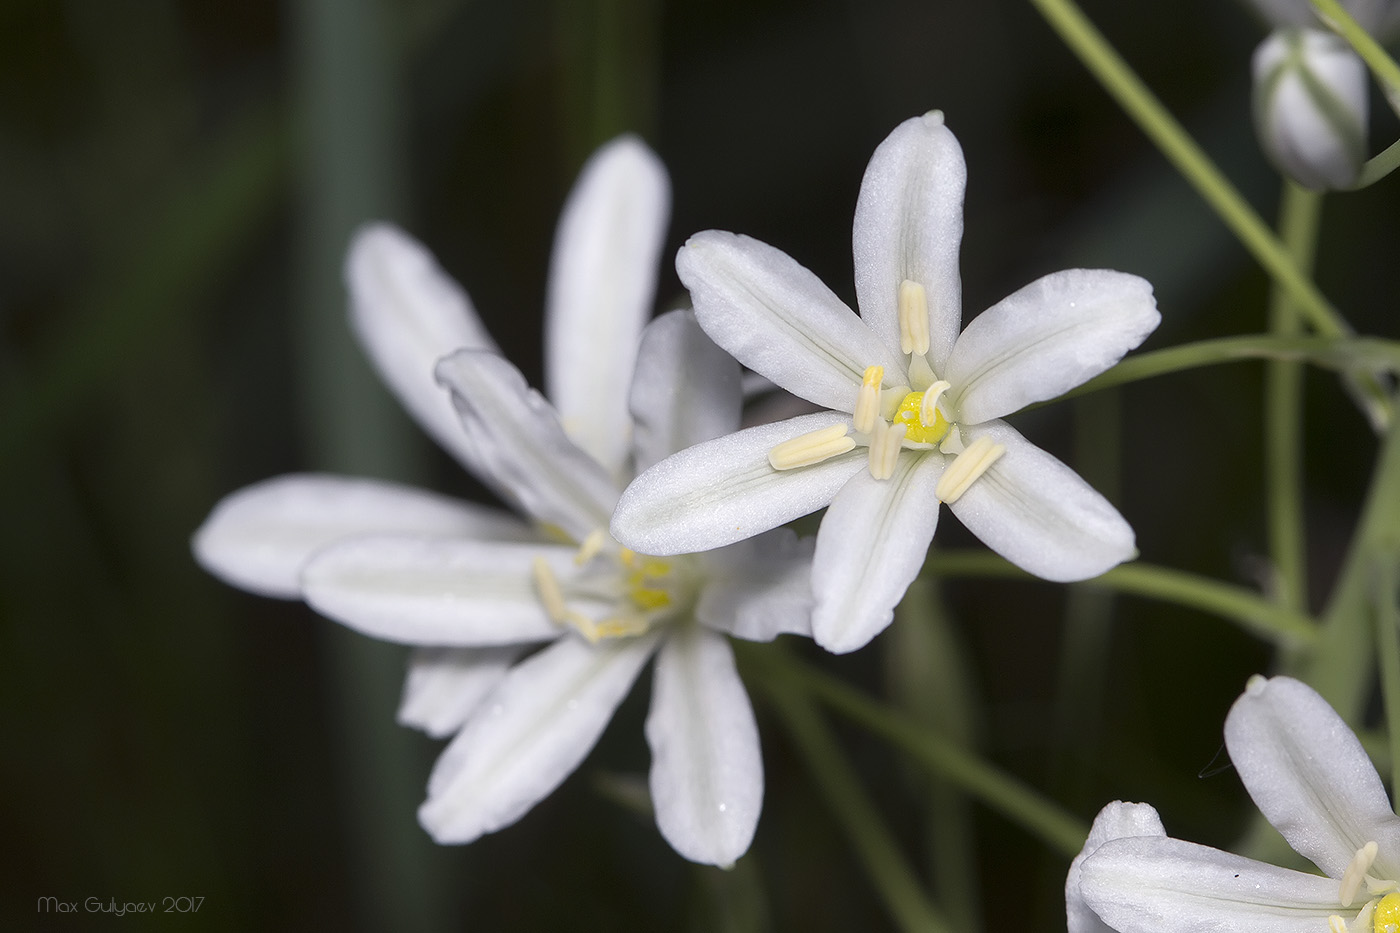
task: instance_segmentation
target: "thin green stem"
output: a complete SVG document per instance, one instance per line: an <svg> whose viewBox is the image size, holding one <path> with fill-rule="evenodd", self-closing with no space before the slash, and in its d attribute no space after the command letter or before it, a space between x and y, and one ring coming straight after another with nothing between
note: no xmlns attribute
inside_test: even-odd
<svg viewBox="0 0 1400 933"><path fill-rule="evenodd" d="M1373 577L1377 642L1383 699L1390 747L1392 775L1397 773L1395 755L1400 749L1400 600L1400 550L1376 554ZM1400 782L1393 789L1395 806L1400 806Z"/></svg>
<svg viewBox="0 0 1400 933"><path fill-rule="evenodd" d="M1358 190L1372 185L1400 167L1400 140L1397 140L1380 153L1369 160L1364 164L1358 180L1349 190Z"/></svg>
<svg viewBox="0 0 1400 933"><path fill-rule="evenodd" d="M1273 360L1267 365L1265 397L1265 482L1273 596L1281 606L1299 612L1306 611L1307 603L1302 470L1303 439L1302 412L1303 369L1299 361ZM1312 268L1322 197L1292 182L1285 182L1281 199L1280 233L1298 267L1306 271ZM1270 301L1270 331L1280 337L1300 336L1303 325L1291 294L1275 284Z"/></svg>
<svg viewBox="0 0 1400 933"><path fill-rule="evenodd" d="M1384 49L1351 15L1337 0L1311 0L1312 4L1332 29L1345 39L1363 60L1377 80L1393 107L1400 111L1400 66L1388 55Z"/></svg>
<svg viewBox="0 0 1400 933"><path fill-rule="evenodd" d="M1318 637L1318 625L1307 615L1281 607L1247 589L1186 572L1137 562L1114 568L1080 585L1107 588L1121 592L1158 599L1211 613L1235 622L1256 636L1292 647L1309 645ZM935 549L925 562L925 571L944 576L981 576L1033 580L1037 579L993 553L968 549Z"/></svg>
<svg viewBox="0 0 1400 933"><path fill-rule="evenodd" d="M759 679L799 751L805 759L822 795L849 837L873 884L902 930L929 933L951 933L952 928L927 900L912 870L901 854L893 838L819 714L802 693L794 688L791 679Z"/></svg>
<svg viewBox="0 0 1400 933"><path fill-rule="evenodd" d="M1080 852L1089 827L1054 803L973 754L959 744L927 730L909 718L873 700L840 681L790 657L774 647L736 643L735 648L745 666L758 674L754 681L766 685L783 684L806 693L904 751L914 761L974 797L1069 858Z"/></svg>

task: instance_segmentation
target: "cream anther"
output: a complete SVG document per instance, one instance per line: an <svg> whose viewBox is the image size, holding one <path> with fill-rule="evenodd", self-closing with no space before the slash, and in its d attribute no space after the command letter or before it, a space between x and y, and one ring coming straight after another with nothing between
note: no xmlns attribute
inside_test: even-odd
<svg viewBox="0 0 1400 933"><path fill-rule="evenodd" d="M892 476L906 432L906 427L902 424L891 424L880 418L871 434L869 449L869 469L872 477L878 480L888 479Z"/></svg>
<svg viewBox="0 0 1400 933"><path fill-rule="evenodd" d="M940 478L935 490L936 498L950 505L958 500L976 480L992 466L1005 452L1005 447L992 441L988 436L978 438L953 460Z"/></svg>
<svg viewBox="0 0 1400 933"><path fill-rule="evenodd" d="M1369 840L1362 848L1358 849L1343 875L1339 890L1339 900L1343 907L1350 907L1361 889L1367 873L1376 859L1378 852L1378 842Z"/></svg>
<svg viewBox="0 0 1400 933"><path fill-rule="evenodd" d="M549 618L557 624L567 624L579 630L592 640L597 639L589 633L593 626L592 621L577 611L569 609L564 600L562 589L558 580L553 571L543 557L535 557L532 564L532 569L538 596Z"/></svg>
<svg viewBox="0 0 1400 933"><path fill-rule="evenodd" d="M880 388L884 375L883 366L868 366L864 373L861 387L858 393L853 415L855 431L862 433L870 433L876 420L880 416L881 402L881 392Z"/></svg>
<svg viewBox="0 0 1400 933"><path fill-rule="evenodd" d="M1348 933L1346 921L1341 917L1337 915L1330 915L1328 918L1329 933Z"/></svg>
<svg viewBox="0 0 1400 933"><path fill-rule="evenodd" d="M769 464L776 470L786 470L816 464L853 449L856 443L848 434L848 426L842 423L804 434L774 446L768 453Z"/></svg>
<svg viewBox="0 0 1400 933"><path fill-rule="evenodd" d="M905 354L915 353L921 355L928 352L930 341L926 292L922 284L906 279L899 285L898 300L898 315L901 339L901 352Z"/></svg>
<svg viewBox="0 0 1400 933"><path fill-rule="evenodd" d="M590 533L581 544L574 557L575 564L581 566L587 563L601 552L607 540L607 534L603 529L599 528Z"/></svg>
<svg viewBox="0 0 1400 933"><path fill-rule="evenodd" d="M937 404L939 397L947 390L951 388L951 384L945 380L938 380L929 386L924 392L920 409L920 423L926 427L933 427L938 421Z"/></svg>

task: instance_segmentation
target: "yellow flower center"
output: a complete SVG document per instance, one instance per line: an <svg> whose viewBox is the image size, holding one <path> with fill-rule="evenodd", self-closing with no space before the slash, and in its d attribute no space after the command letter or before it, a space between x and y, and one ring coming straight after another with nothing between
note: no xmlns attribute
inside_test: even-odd
<svg viewBox="0 0 1400 933"><path fill-rule="evenodd" d="M1393 892L1384 896L1376 905L1373 917L1373 933L1400 933L1400 893Z"/></svg>
<svg viewBox="0 0 1400 933"><path fill-rule="evenodd" d="M911 442L930 445L938 443L949 433L950 423L935 406L933 410L934 424L925 424L921 414L925 392L911 392L906 394L897 407L892 419L894 424L904 424L906 428L904 439Z"/></svg>
<svg viewBox="0 0 1400 933"><path fill-rule="evenodd" d="M544 557L534 558L533 569L537 595L551 621L573 628L591 642L640 635L671 616L683 605L692 579L677 562L638 554L626 548L609 548L603 542L605 535L597 532L586 539L576 555L575 562L580 571L562 580ZM601 617L594 617L575 607L581 603L596 605L601 602L609 607Z"/></svg>

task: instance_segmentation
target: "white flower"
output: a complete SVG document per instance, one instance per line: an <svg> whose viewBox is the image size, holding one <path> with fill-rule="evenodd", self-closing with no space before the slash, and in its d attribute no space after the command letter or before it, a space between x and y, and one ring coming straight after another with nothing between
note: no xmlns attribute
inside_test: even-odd
<svg viewBox="0 0 1400 933"><path fill-rule="evenodd" d="M1134 555L1134 534L1116 510L1072 471L998 419L1032 402L1053 398L1111 366L1160 321L1148 282L1112 271L1071 270L1046 276L999 302L959 332L961 309L958 261L965 168L960 147L938 111L904 122L878 147L864 176L855 216L854 247L859 318L813 275L785 254L751 238L715 231L695 235L680 251L676 265L707 334L744 364L827 411L739 432L672 456L640 476L622 496L611 527L619 542L650 553L694 552L740 540L830 504L819 531L814 566L814 637L831 651L854 651L880 632L922 563L943 501L990 547L1037 576L1059 581L1089 578Z"/></svg>
<svg viewBox="0 0 1400 933"><path fill-rule="evenodd" d="M1368 114L1367 69L1346 41L1326 29L1308 0L1253 0L1255 7L1275 29L1254 52L1253 63L1255 124L1262 148L1277 168L1305 187L1321 190L1347 188L1355 183L1367 158ZM1342 4L1361 26L1380 38L1392 35L1400 28L1400 4L1390 0L1343 0Z"/></svg>
<svg viewBox="0 0 1400 933"><path fill-rule="evenodd" d="M1100 815L1084 849L1071 868L1066 889L1070 933L1111 930L1121 933L1258 933L1397 933L1400 923L1400 824L1388 801L1381 780L1354 733L1315 691L1294 679L1255 677L1230 711L1225 728L1226 745L1237 772L1261 812L1295 849L1324 872L1323 876L1287 869L1166 836L1154 809L1142 804L1111 803Z"/></svg>
<svg viewBox="0 0 1400 933"><path fill-rule="evenodd" d="M650 782L659 828L677 852L695 861L730 864L749 847L762 803L762 766L754 716L722 633L758 640L810 629L810 549L787 532L714 553L660 560L620 548L606 533L608 518L626 478L669 452L735 429L741 404L737 365L706 338L689 311L669 313L642 330L650 308L670 197L663 167L646 147L626 137L605 147L587 164L562 216L552 262L547 319L546 377L553 407L491 345L465 296L414 242L390 227L361 232L346 263L356 330L386 381L428 432L529 519L385 483L328 476L286 476L237 492L221 502L195 536L194 549L202 565L231 583L266 595L304 599L320 612L368 635L420 646L409 673L399 719L438 736L456 733L433 770L419 820L440 843L464 843L514 822L563 781L589 752L649 657L657 657L647 735L653 754Z"/></svg>

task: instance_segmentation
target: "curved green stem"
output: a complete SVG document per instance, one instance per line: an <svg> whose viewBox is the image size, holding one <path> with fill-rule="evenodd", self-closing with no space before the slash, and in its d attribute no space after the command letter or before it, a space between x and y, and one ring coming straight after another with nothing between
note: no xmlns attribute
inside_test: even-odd
<svg viewBox="0 0 1400 933"><path fill-rule="evenodd" d="M1185 572L1138 562L1116 567L1080 585L1107 588L1130 594L1163 600L1214 614L1233 621L1256 636L1293 647L1312 643L1318 636L1318 625L1308 616L1276 605L1247 589ZM1033 580L1037 579L993 553L969 549L938 549L930 551L924 571L947 576L984 576Z"/></svg>
<svg viewBox="0 0 1400 933"><path fill-rule="evenodd" d="M952 933L952 928L930 904L891 835L818 713L791 678L756 678L767 691L772 704L806 762L830 808L847 833L872 882L903 931L927 933ZM778 655L778 650L761 651L739 644L747 663L749 655Z"/></svg>
<svg viewBox="0 0 1400 933"><path fill-rule="evenodd" d="M1365 30L1337 0L1310 0L1313 6L1333 30L1346 40L1363 60L1381 86L1393 108L1400 114L1400 66L1389 56L1381 45Z"/></svg>
<svg viewBox="0 0 1400 933"><path fill-rule="evenodd" d="M745 666L755 670L756 681L772 689L773 684L783 684L808 694L896 746L932 773L959 787L1068 857L1079 854L1089 827L1051 801L967 751L964 747L924 728L915 721L875 701L838 680L786 655L783 651L766 646L736 643L735 649Z"/></svg>
<svg viewBox="0 0 1400 933"><path fill-rule="evenodd" d="M1358 180L1347 190L1358 190L1372 185L1400 167L1400 140L1397 140L1380 153L1369 160L1364 164Z"/></svg>

